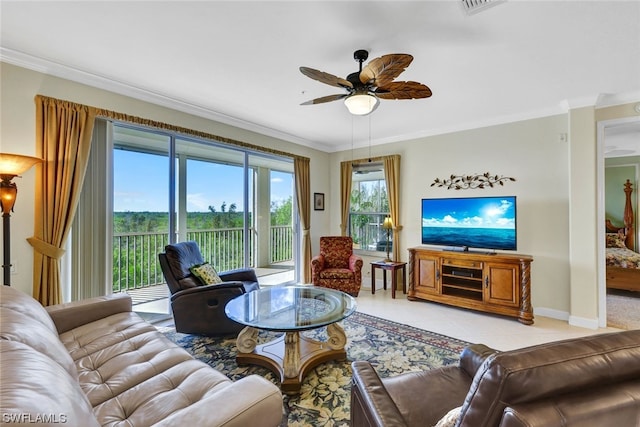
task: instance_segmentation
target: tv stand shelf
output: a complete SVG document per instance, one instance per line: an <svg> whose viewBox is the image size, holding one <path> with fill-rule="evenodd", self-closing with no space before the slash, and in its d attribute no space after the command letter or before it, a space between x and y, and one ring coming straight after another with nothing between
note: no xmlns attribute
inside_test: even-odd
<svg viewBox="0 0 640 427"><path fill-rule="evenodd" d="M420 248L410 248L408 299L434 301L455 306L515 317L523 324L533 324L533 313L530 301L530 267L533 257L526 255L498 254L494 253L488 254L468 252L453 252Z"/></svg>

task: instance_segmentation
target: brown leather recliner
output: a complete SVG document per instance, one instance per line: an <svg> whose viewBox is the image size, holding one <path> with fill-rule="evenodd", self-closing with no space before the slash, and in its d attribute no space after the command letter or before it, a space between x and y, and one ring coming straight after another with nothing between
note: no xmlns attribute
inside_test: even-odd
<svg viewBox="0 0 640 427"><path fill-rule="evenodd" d="M563 427L640 426L640 329L560 341L510 351L498 352L480 344L471 345L462 352L459 365L449 366L422 372L412 372L381 379L368 361L352 362L353 377L351 405L351 427L376 426L433 426L452 409L460 407L456 427Z"/></svg>
<svg viewBox="0 0 640 427"><path fill-rule="evenodd" d="M176 331L183 333L212 336L236 335L244 326L228 318L225 313L225 306L231 299L248 292L259 289L258 280L254 269L238 269L218 273L223 283L212 285L203 285L191 272L189 268L204 262L197 243L193 241L188 241L165 246L165 252L158 255L162 270L171 293L171 304Z"/></svg>

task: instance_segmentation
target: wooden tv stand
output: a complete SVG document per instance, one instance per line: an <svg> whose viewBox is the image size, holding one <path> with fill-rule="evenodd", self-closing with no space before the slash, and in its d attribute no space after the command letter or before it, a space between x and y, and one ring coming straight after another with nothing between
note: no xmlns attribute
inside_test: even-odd
<svg viewBox="0 0 640 427"><path fill-rule="evenodd" d="M532 257L527 255L472 252L459 252L418 248L409 248L409 280L408 299L432 301L486 312L515 317L523 324L533 324L533 310L531 305L530 276Z"/></svg>

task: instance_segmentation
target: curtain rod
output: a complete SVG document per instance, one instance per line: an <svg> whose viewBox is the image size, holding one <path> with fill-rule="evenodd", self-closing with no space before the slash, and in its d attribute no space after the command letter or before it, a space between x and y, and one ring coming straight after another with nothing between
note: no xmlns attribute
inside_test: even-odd
<svg viewBox="0 0 640 427"><path fill-rule="evenodd" d="M95 110L96 117L100 117L130 123L142 125L156 129L172 131L180 133L184 135L193 136L225 143L236 146L270 154L274 154L295 159L310 160L307 157L269 148L262 146L241 141L187 128L153 120L139 117L111 110L103 109L70 101L58 99L38 94L35 98L40 98L44 101L56 103L66 103L75 108L85 108Z"/></svg>

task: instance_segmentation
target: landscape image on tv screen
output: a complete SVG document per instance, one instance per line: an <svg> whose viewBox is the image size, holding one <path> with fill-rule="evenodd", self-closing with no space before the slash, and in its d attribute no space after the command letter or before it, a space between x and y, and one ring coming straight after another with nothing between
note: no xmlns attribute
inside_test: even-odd
<svg viewBox="0 0 640 427"><path fill-rule="evenodd" d="M516 229L516 196L482 197L426 199L422 200L422 244L470 248L475 248L501 250L516 250L517 246Z"/></svg>

